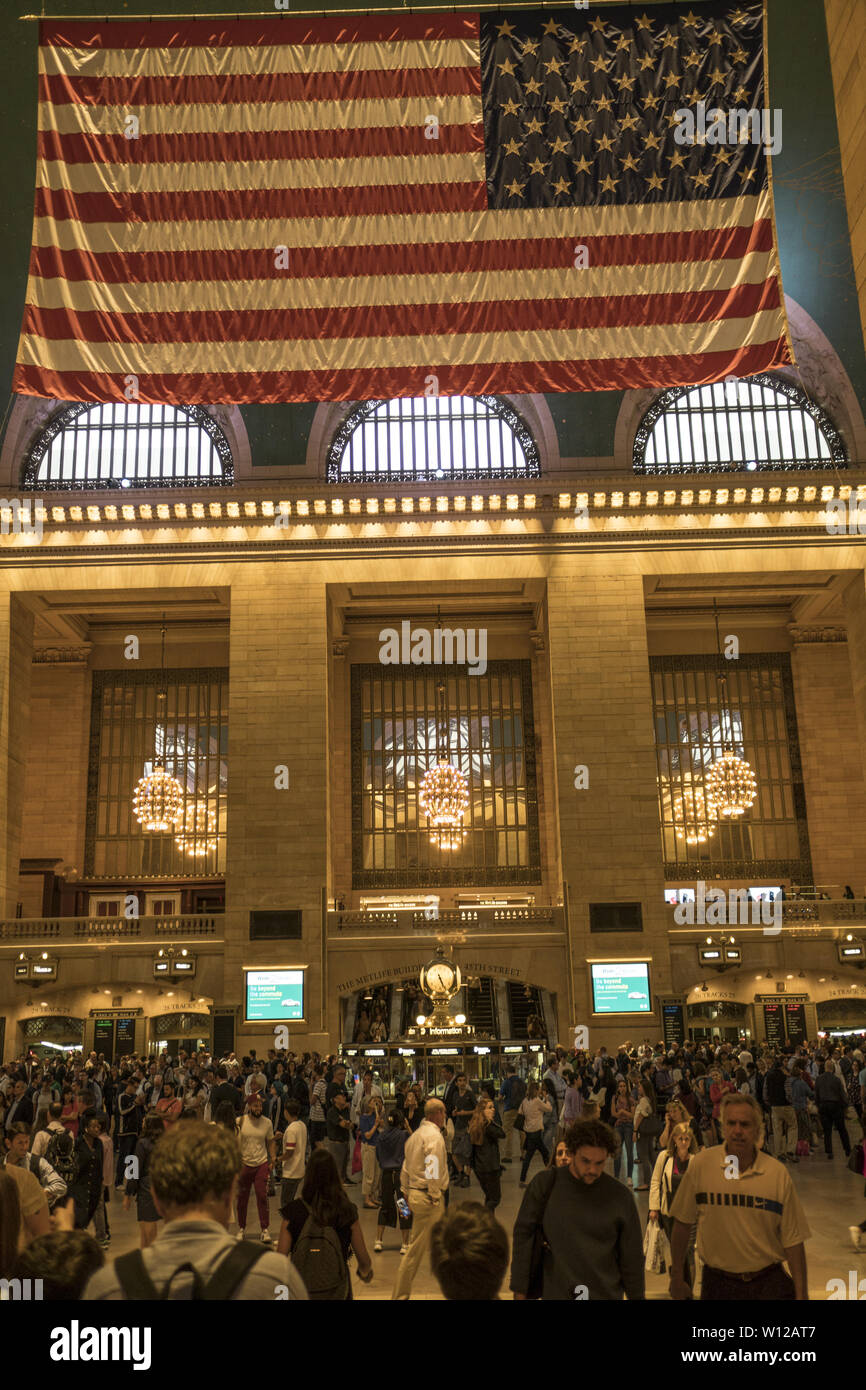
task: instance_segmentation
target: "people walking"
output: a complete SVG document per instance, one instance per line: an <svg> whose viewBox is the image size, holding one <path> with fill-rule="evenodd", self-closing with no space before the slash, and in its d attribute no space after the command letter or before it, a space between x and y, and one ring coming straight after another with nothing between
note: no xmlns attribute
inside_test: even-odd
<svg viewBox="0 0 866 1390"><path fill-rule="evenodd" d="M505 1138L504 1129L497 1123L495 1102L486 1096L480 1099L467 1129L472 1143L472 1167L484 1193L485 1205L490 1212L494 1211L501 1201L501 1162L499 1142Z"/></svg>
<svg viewBox="0 0 866 1390"><path fill-rule="evenodd" d="M534 1153L538 1152L541 1156L543 1164L547 1165L549 1152L544 1143L544 1122L553 1109L553 1102L543 1093L537 1081L529 1081L526 1094L519 1108L519 1114L523 1117L525 1141L519 1183L520 1187L526 1187L526 1180Z"/></svg>
<svg viewBox="0 0 866 1390"><path fill-rule="evenodd" d="M442 1132L447 1118L443 1101L432 1098L425 1103L425 1118L406 1143L401 1176L401 1187L408 1203L413 1220L412 1235L407 1255L400 1269L392 1296L396 1300L409 1299L413 1281L421 1261L428 1250L432 1228L441 1217L445 1209L444 1195L449 1185L446 1152Z"/></svg>
<svg viewBox="0 0 866 1390"><path fill-rule="evenodd" d="M851 1144L845 1122L845 1113L848 1097L844 1081L836 1072L832 1059L826 1059L823 1071L815 1080L815 1093L822 1125L826 1158L833 1159L832 1136L835 1127L839 1135L846 1158L850 1154Z"/></svg>

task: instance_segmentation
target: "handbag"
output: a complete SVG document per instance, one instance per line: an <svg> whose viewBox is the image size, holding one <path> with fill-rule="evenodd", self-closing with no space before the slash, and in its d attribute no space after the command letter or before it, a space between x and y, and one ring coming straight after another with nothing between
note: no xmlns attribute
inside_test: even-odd
<svg viewBox="0 0 866 1390"><path fill-rule="evenodd" d="M864 1171L864 1144L861 1142L853 1146L847 1162L848 1169L858 1175L862 1175Z"/></svg>
<svg viewBox="0 0 866 1390"><path fill-rule="evenodd" d="M361 1171L363 1165L362 1160L362 1142L360 1136L356 1140L353 1152L351 1170L353 1174Z"/></svg>
<svg viewBox="0 0 866 1390"><path fill-rule="evenodd" d="M525 1115L519 1111L515 1116L513 1128L520 1132L525 1132Z"/></svg>

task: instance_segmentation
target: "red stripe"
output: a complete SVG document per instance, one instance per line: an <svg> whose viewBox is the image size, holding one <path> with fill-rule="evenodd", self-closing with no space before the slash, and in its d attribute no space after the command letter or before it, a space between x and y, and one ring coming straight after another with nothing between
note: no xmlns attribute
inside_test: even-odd
<svg viewBox="0 0 866 1390"><path fill-rule="evenodd" d="M404 154L425 155L484 150L482 122L441 126L437 141L426 139L423 125L322 130L210 131L148 135L146 115L142 118L139 138L126 139L122 132L123 116L118 114L118 135L62 134L54 130L40 130L37 145L39 158L71 164L137 164L213 162L247 162L308 158L373 157Z"/></svg>
<svg viewBox="0 0 866 1390"><path fill-rule="evenodd" d="M40 43L44 46L84 50L170 48L182 50L191 47L223 48L312 44L464 38L477 41L479 36L479 15L474 13L426 15L417 12L393 15L324 16L308 18L277 15L273 18L256 16L215 24L212 19L176 19L152 22L131 19L94 25L94 20L60 19L40 25Z"/></svg>
<svg viewBox="0 0 866 1390"><path fill-rule="evenodd" d="M213 74L190 76L70 76L65 74L39 75L39 100L57 105L73 104L86 107L121 106L131 110L148 105L169 106L331 100L368 100L401 97L477 94L481 92L481 74L478 65L445 68L391 69L336 72L274 73L225 75Z"/></svg>
<svg viewBox="0 0 866 1390"><path fill-rule="evenodd" d="M445 182L411 185L383 184L357 187L261 189L160 193L131 195L99 193L73 195L40 187L36 189L36 216L51 216L58 220L76 219L86 223L150 223L155 222L290 219L316 217L344 217L365 215L424 214L487 209L486 182Z"/></svg>
<svg viewBox="0 0 866 1390"><path fill-rule="evenodd" d="M692 261L739 260L750 251L769 252L772 247L772 226L767 220L748 227L689 232L615 236L461 241L447 243L309 247L289 250L289 269L276 270L274 247L251 246L233 251L96 253L62 250L54 246L33 246L29 273L37 277L125 284L271 280L275 278L331 278L343 276L428 275L478 271L494 271L573 267L575 242L586 246L591 267L687 263Z"/></svg>
<svg viewBox="0 0 866 1390"><path fill-rule="evenodd" d="M435 372L442 395L524 394L619 390L687 384L706 384L723 379L727 373L745 377L790 362L785 339L781 339L728 353L610 359L605 361L485 364L445 367L431 363L415 369L362 369L334 372L201 374L141 376L139 380L140 402L159 404L278 403L381 399L424 395L426 377ZM120 374L59 373L18 364L11 389L18 393L71 401L124 401L125 376Z"/></svg>
<svg viewBox="0 0 866 1390"><path fill-rule="evenodd" d="M778 285L775 276L758 285L742 285L733 290L588 298L454 303L285 310L110 314L26 307L22 331L54 341L77 340L85 343L156 344L247 343L401 337L566 330L585 330L715 322L730 318L746 318L779 305Z"/></svg>

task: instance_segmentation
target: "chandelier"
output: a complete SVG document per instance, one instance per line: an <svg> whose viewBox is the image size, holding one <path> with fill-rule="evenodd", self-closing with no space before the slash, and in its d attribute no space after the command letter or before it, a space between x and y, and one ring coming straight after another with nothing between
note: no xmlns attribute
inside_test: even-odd
<svg viewBox="0 0 866 1390"><path fill-rule="evenodd" d="M216 811L203 800L198 800L186 806L179 832L175 837L176 847L185 852L188 857L203 857L217 847L216 826Z"/></svg>
<svg viewBox="0 0 866 1390"><path fill-rule="evenodd" d="M683 773L680 791L671 794L671 809L676 838L690 845L705 844L715 833L717 816L714 808L709 802L704 782L694 778L691 773Z"/></svg>
<svg viewBox="0 0 866 1390"><path fill-rule="evenodd" d="M462 842L464 833L463 822L469 803L468 782L461 769L453 765L448 759L449 724L446 706L440 726L440 695L448 696L443 682L437 687L436 708L437 763L426 772L419 789L419 803L427 818L428 825L434 832L429 838L442 849L456 849Z"/></svg>
<svg viewBox="0 0 866 1390"><path fill-rule="evenodd" d="M711 765L703 777L707 806L717 817L732 818L740 816L754 804L757 796L757 781L751 765L733 751L733 747L724 747L726 741L732 743L733 725L727 695L727 677L723 672L718 675L719 691L719 711L720 730L723 741L723 752ZM714 610L718 655L722 659L717 602L714 598ZM726 731L732 736L726 740Z"/></svg>
<svg viewBox="0 0 866 1390"><path fill-rule="evenodd" d="M152 772L139 779L133 793L132 807L134 816L147 832L156 833L167 832L178 826L183 817L184 790L178 779L167 772L158 748L156 746ZM156 729L162 728L165 734L165 716L167 695L164 686L157 694L157 706ZM164 677L165 663L165 627L163 614L163 624L161 630L161 669Z"/></svg>

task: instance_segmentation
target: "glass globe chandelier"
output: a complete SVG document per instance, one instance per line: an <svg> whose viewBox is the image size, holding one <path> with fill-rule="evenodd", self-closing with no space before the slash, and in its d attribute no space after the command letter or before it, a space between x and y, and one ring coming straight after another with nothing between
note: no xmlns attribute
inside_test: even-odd
<svg viewBox="0 0 866 1390"><path fill-rule="evenodd" d="M159 749L156 745L152 771L139 779L133 793L132 806L134 817L148 833L163 833L173 830L183 819L184 790L178 779L167 772ZM164 685L165 657L165 627L163 614L163 624L161 630L161 671L163 675L163 687L157 694L157 713L155 731L162 727L164 736L167 694Z"/></svg>
<svg viewBox="0 0 866 1390"><path fill-rule="evenodd" d="M469 804L469 794L467 780L461 769L450 762L448 757L449 727L447 708L447 691L443 682L437 686L436 709L436 726L437 762L425 774L419 789L419 804L427 819L428 827L435 831L429 838L443 849L455 849L462 843L464 817ZM440 696L443 696L444 711L440 722Z"/></svg>
<svg viewBox="0 0 866 1390"><path fill-rule="evenodd" d="M188 857L203 857L217 848L216 823L216 811L203 800L198 800L187 805L184 811L180 831L175 837L176 847L185 852Z"/></svg>
<svg viewBox="0 0 866 1390"><path fill-rule="evenodd" d="M719 699L719 721L724 751L704 773L704 787L707 806L718 818L737 818L753 806L757 796L757 783L754 771L748 761L736 754L732 746L725 747L726 742L732 744L733 726L727 694L727 677L723 672L718 675ZM714 610L718 655L722 659L717 603L714 599Z"/></svg>

